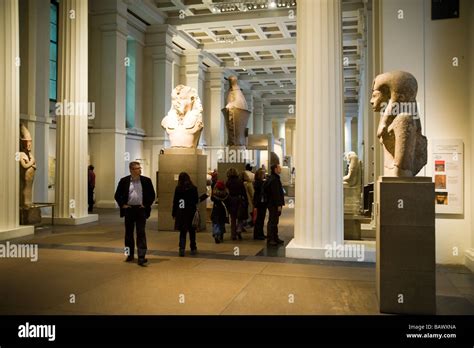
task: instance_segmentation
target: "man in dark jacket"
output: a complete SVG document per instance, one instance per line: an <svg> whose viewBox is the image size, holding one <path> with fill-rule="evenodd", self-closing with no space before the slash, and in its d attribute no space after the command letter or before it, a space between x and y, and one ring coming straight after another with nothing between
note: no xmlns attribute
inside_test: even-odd
<svg viewBox="0 0 474 348"><path fill-rule="evenodd" d="M147 249L145 230L146 220L150 216L151 210L151 206L155 199L155 193L151 179L147 177L141 176L141 167L139 162L130 162L129 167L131 175L125 177L120 180L115 195L115 199L120 208L120 217L125 217L125 249L128 256L126 261L130 262L134 260L134 252L135 248L134 235L134 229L136 224L138 257L138 264L143 267L147 261L145 257Z"/></svg>
<svg viewBox="0 0 474 348"><path fill-rule="evenodd" d="M279 164L275 164L271 166L271 176L265 184L264 189L267 200L267 205L269 212L269 220L267 226L267 244L273 246L285 243L278 236L278 228L279 218L282 212L282 208L285 204L284 197L284 193L280 178L281 168Z"/></svg>

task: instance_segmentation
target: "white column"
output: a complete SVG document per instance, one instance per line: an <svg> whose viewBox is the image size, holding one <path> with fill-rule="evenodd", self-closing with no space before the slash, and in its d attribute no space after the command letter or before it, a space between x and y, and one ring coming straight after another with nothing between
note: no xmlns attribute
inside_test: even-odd
<svg viewBox="0 0 474 348"><path fill-rule="evenodd" d="M274 136L278 139L282 139L285 140L286 138L286 119L278 119L277 122L278 127L277 125L278 132L276 136Z"/></svg>
<svg viewBox="0 0 474 348"><path fill-rule="evenodd" d="M350 151L352 151L352 118L354 117L348 116L345 117L344 132L344 152L346 153Z"/></svg>
<svg viewBox="0 0 474 348"><path fill-rule="evenodd" d="M202 102L204 95L204 70L205 68L202 61L203 57L201 50L186 50L184 57L184 65L183 65L185 81L184 84L188 86L192 87L196 89Z"/></svg>
<svg viewBox="0 0 474 348"><path fill-rule="evenodd" d="M176 30L170 25L153 25L148 27L145 37L146 44L145 49L145 67L144 76L151 76L151 78L145 78L144 99L145 130L147 135L145 139L144 150L146 157L150 158L150 171L148 174L156 188L156 171L158 171L158 158L160 150L165 147L165 131L161 126L162 119L166 116L171 106L171 93L173 89L173 61L174 59L172 37L177 34Z"/></svg>
<svg viewBox="0 0 474 348"><path fill-rule="evenodd" d="M3 167L0 183L0 240L6 240L27 235L34 234L34 226L19 226L19 162L17 161L19 148L19 63L19 37L18 0L2 0L0 4L0 126L0 161Z"/></svg>
<svg viewBox="0 0 474 348"><path fill-rule="evenodd" d="M57 113L56 184L55 198L56 202L55 213L57 224L81 224L98 220L98 215L88 215L87 208L87 179L88 117L87 113L88 91L88 0L62 0L59 5L59 23L58 102L63 102L63 112ZM74 107L71 115L65 102Z"/></svg>
<svg viewBox="0 0 474 348"><path fill-rule="evenodd" d="M224 105L224 80L223 69L219 67L215 68L208 68L207 79L207 93L206 97L208 102L205 112L206 118L204 124L204 133L206 144L207 144L206 149L208 152L208 169L212 170L217 168L218 152L219 151L224 149L224 141L225 127L223 115L221 111Z"/></svg>
<svg viewBox="0 0 474 348"><path fill-rule="evenodd" d="M263 101L259 98L254 97L253 104L253 126L254 134L263 134L264 123L263 114Z"/></svg>
<svg viewBox="0 0 474 348"><path fill-rule="evenodd" d="M297 4L297 25L298 29L297 44L297 95L296 106L298 123L302 125L299 130L296 142L296 171L299 178L296 182L295 217L295 236L286 249L286 257L324 259L325 255L325 247L329 244L343 244L343 195L342 191L343 119L342 63L341 0L299 0Z"/></svg>
<svg viewBox="0 0 474 348"><path fill-rule="evenodd" d="M251 112L250 117L248 121L247 127L249 130L249 134L254 134L254 106L253 101L254 103L253 95L251 90L242 90L243 93L248 105L248 110Z"/></svg>
<svg viewBox="0 0 474 348"><path fill-rule="evenodd" d="M264 134L273 134L273 130L272 119L270 118L271 119L264 118Z"/></svg>
<svg viewBox="0 0 474 348"><path fill-rule="evenodd" d="M129 174L126 150L126 112L125 108L126 96L126 70L125 59L127 55L127 6L121 1L108 2L104 1L91 1L93 15L91 17L91 28L93 35L91 35L90 65L91 93L89 93L92 102L96 103L96 114L93 120L94 127L90 131L91 146L90 151L90 163L94 165L96 176L96 186L95 190L96 200L95 206L99 208L116 208L114 194L119 180L124 176ZM101 54L96 54L97 50Z"/></svg>

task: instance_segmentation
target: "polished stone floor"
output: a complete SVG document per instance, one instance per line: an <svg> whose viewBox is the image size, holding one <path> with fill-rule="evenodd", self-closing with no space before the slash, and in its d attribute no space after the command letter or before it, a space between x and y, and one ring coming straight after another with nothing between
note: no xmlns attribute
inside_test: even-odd
<svg viewBox="0 0 474 348"><path fill-rule="evenodd" d="M198 255L179 257L177 251L178 233L157 231L156 209L147 224L148 255L149 267L140 267L136 264L123 262L123 222L115 210L99 209L100 221L80 226L47 226L37 229L35 236L18 240L17 243L37 243L39 247L39 260L33 263L28 259L0 259L0 314L260 314L264 315L283 314L300 314L304 315L325 314L354 315L379 314L375 292L375 264L289 259L284 257L284 247L267 249L264 241L254 241L251 233L244 233L243 241L230 241L228 232L224 244L215 244L210 232L198 232ZM437 266L437 300L438 314L474 314L474 276L467 268L459 266ZM293 210L286 208L281 220L280 236L288 243L293 235Z"/></svg>

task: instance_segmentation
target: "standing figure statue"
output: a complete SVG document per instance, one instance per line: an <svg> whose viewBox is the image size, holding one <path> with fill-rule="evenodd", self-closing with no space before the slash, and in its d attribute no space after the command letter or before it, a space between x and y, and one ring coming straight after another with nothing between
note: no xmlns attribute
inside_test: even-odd
<svg viewBox="0 0 474 348"><path fill-rule="evenodd" d="M248 106L244 96L238 84L237 76L231 76L228 78L229 84L229 88L226 99L226 106L222 110L225 120L228 136L228 146L246 146L246 130L247 124L250 117L250 111L248 110Z"/></svg>
<svg viewBox="0 0 474 348"><path fill-rule="evenodd" d="M36 168L36 162L34 157L32 153L32 139L30 133L24 124L20 124L20 151L19 155L20 169L20 207L28 207L32 206L32 192L33 184Z"/></svg>
<svg viewBox="0 0 474 348"><path fill-rule="evenodd" d="M203 108L197 92L194 88L182 85L178 85L172 92L172 106L166 117L162 121L161 126L166 130L169 137L172 148L197 148L200 136L203 128L202 115Z"/></svg>
<svg viewBox="0 0 474 348"><path fill-rule="evenodd" d="M384 176L399 177L413 177L427 164L427 138L421 134L421 124L418 113L416 100L417 88L417 82L414 76L408 72L394 71L378 75L373 82L371 104L375 112L382 112L377 135L384 148Z"/></svg>
<svg viewBox="0 0 474 348"><path fill-rule="evenodd" d="M348 174L343 177L343 181L344 187L351 187L360 186L361 182L361 171L360 162L358 157L356 153L351 151L346 154L346 159L348 163Z"/></svg>

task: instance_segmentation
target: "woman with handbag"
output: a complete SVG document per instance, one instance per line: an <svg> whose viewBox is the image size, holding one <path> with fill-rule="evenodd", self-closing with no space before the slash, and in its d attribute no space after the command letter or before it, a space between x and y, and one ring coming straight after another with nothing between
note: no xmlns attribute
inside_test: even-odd
<svg viewBox="0 0 474 348"><path fill-rule="evenodd" d="M199 198L197 188L191 181L189 174L183 172L179 174L178 183L174 194L172 215L175 220L175 229L180 231L179 242L179 256L185 256L186 235L189 230L190 240L191 255L195 255L197 252L196 237L196 228L193 224L193 219L195 222L195 216L197 213L197 206Z"/></svg>
<svg viewBox="0 0 474 348"><path fill-rule="evenodd" d="M247 219L248 215L247 211L248 207L247 195L245 187L242 181L239 179L237 171L235 168L230 168L227 172L227 179L226 186L229 192L229 209L231 225L231 237L233 241L237 239L242 240L242 235L243 225L242 218Z"/></svg>

